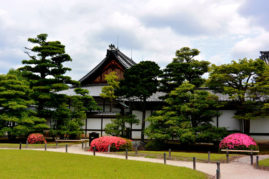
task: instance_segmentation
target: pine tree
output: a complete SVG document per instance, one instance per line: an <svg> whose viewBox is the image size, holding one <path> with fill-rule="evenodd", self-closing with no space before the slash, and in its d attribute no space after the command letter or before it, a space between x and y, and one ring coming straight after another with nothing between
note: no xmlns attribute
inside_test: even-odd
<svg viewBox="0 0 269 179"><path fill-rule="evenodd" d="M5 75L0 75L0 135L3 135L8 132L9 136L13 136L26 137L29 133L36 132L41 132L49 127L46 124L46 120L43 118L36 117L36 112L32 109L35 101L30 98L32 91L29 86L29 83L21 77L20 73L12 69L9 74ZM19 80L17 76L20 76Z"/></svg>
<svg viewBox="0 0 269 179"><path fill-rule="evenodd" d="M30 86L33 91L32 99L36 101L36 107L38 116L46 119L50 119L52 123L58 125L53 128L59 130L63 124L67 124L64 120L68 114L64 110L69 104L69 99L66 95L58 93L57 92L67 89L72 85L78 85L78 82L74 81L69 77L64 74L72 69L63 66L65 62L69 62L72 60L70 56L65 53L65 46L58 41L47 41L47 34L41 34L34 38L29 38L28 41L34 45L30 48L26 48L26 53L30 59L28 60L24 60L21 62L25 65L20 69L24 75L30 83Z"/></svg>
<svg viewBox="0 0 269 179"><path fill-rule="evenodd" d="M146 131L149 137L160 141L164 141L173 139L178 139L182 143L190 143L199 141L206 142L212 142L220 140L223 136L223 129L218 129L214 128L211 124L212 118L218 115L218 111L216 109L218 106L218 97L206 91L202 90L196 90L194 85L188 82L184 82L184 83L175 89L171 91L165 101L166 105L162 109L158 111L152 116L147 119L150 123L150 124Z"/></svg>
<svg viewBox="0 0 269 179"><path fill-rule="evenodd" d="M70 88L69 85L77 83L68 76L63 75L72 69L64 67L63 63L71 61L71 57L65 53L65 46L58 41L47 41L47 34L41 34L34 38L29 38L28 41L33 44L33 48L26 48L26 53L30 59L28 60L23 60L22 63L26 65L19 69L24 72L24 76L29 80L30 86L33 90L33 98L37 103L37 109L39 117L50 118L53 112L52 108L56 108L66 102L66 99L64 95L57 94L56 92Z"/></svg>
<svg viewBox="0 0 269 179"><path fill-rule="evenodd" d="M195 56L199 55L200 51L196 49L191 49L188 47L184 47L176 51L176 56L171 63L167 65L165 69L164 68L163 73L161 76L161 83L160 90L168 94L169 93L184 82L185 81L187 81L197 87L201 86L205 81L202 77L202 75L206 73L208 71L208 67L210 63L207 61L199 61L194 59Z"/></svg>
<svg viewBox="0 0 269 179"><path fill-rule="evenodd" d="M129 69L125 71L124 76L124 80L120 81L120 87L117 93L121 96L128 98L135 98L141 101L142 107L141 138L142 142L143 140L144 142L145 119L146 115L146 104L147 98L149 98L152 94L156 92L159 84L157 77L161 74L160 68L155 62L149 61L141 61L140 63L133 66Z"/></svg>

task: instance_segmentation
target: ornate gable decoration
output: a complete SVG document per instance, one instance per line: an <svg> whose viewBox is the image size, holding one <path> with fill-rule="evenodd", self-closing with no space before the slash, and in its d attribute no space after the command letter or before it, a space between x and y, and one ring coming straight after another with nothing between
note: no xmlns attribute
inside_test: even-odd
<svg viewBox="0 0 269 179"><path fill-rule="evenodd" d="M94 84L106 83L105 79L105 75L110 73L110 72L114 71L118 74L119 80L123 79L125 70L136 64L135 62L124 54L112 44L110 46L109 44L109 48L107 51L106 57L92 70L82 78L78 81L80 81L82 86L86 86Z"/></svg>

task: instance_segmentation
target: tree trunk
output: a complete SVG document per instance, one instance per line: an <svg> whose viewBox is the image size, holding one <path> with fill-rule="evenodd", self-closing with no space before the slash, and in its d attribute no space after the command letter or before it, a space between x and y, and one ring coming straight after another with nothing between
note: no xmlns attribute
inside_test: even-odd
<svg viewBox="0 0 269 179"><path fill-rule="evenodd" d="M144 137L145 123L146 109L146 99L144 96L143 101L143 109L142 118L142 122L141 126L142 124L141 131L141 141L144 142Z"/></svg>
<svg viewBox="0 0 269 179"><path fill-rule="evenodd" d="M112 100L110 100L110 112L112 112Z"/></svg>
<svg viewBox="0 0 269 179"><path fill-rule="evenodd" d="M250 120L243 120L244 130L243 132L246 134L249 134L250 130Z"/></svg>

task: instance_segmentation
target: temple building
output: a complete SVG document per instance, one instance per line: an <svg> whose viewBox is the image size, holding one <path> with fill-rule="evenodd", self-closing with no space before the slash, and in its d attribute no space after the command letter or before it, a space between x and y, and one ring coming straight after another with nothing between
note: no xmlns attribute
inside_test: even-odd
<svg viewBox="0 0 269 179"><path fill-rule="evenodd" d="M116 118L116 113L130 113L135 115L140 121L142 120L142 108L141 101L133 99L134 100L123 100L117 99L113 101L112 107L112 111L110 111L110 102L100 96L102 89L106 85L105 75L113 71L115 72L120 80L124 78L124 71L136 64L132 59L128 57L113 45L110 45L105 58L94 68L79 80L82 88L89 90L89 94L94 97L100 108L98 111L89 111L85 120L85 124L82 128L87 135L94 132L102 136L106 135L104 129L107 124L112 122L110 121ZM233 118L236 111L232 106L225 106L224 108L220 109L221 115L216 117L213 121L212 124L218 127L226 127L228 131L239 132L245 131L243 121ZM249 134L255 139L259 141L269 141L269 120L267 119L256 119L250 121L248 128ZM165 95L161 92L157 92L147 99L146 112L146 118L150 116L155 111L161 109L163 102L159 97ZM129 137L133 139L141 139L141 122L140 124L136 125L128 126ZM226 95L215 93L219 98L220 101L230 101L229 97ZM74 88L60 92L67 95L75 95ZM264 60L268 59L268 53L261 53ZM148 126L148 122L146 120L146 127Z"/></svg>

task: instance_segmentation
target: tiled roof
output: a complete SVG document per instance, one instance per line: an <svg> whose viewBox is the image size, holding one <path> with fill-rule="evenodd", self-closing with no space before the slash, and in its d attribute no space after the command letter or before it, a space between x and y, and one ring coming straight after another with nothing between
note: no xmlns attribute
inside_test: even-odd
<svg viewBox="0 0 269 179"><path fill-rule="evenodd" d="M99 85L101 86L91 86L83 87L81 88L89 90L89 95L93 96L94 97L100 97L100 95L102 91L103 86ZM157 92L151 95L147 100L147 101L154 102L161 102L162 100L158 98L165 95L165 93L161 92ZM208 89L204 89L202 90L206 90L218 96L219 100L222 101L230 101L229 97L230 96L219 93L215 93ZM59 92L57 93L61 94L65 94L69 96L76 95L75 91L74 93L74 88L70 88L70 89ZM133 99L136 101L141 101L137 98ZM126 101L126 100L127 99L123 100Z"/></svg>

